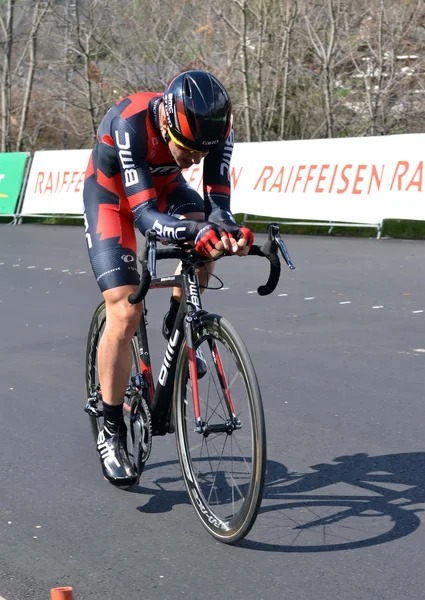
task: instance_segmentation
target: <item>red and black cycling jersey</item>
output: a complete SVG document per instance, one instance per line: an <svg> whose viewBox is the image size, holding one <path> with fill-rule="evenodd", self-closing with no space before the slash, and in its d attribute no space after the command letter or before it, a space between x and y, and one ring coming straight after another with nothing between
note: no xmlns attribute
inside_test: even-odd
<svg viewBox="0 0 425 600"><path fill-rule="evenodd" d="M182 180L178 176L182 170L174 160L160 132L159 119L159 106L163 99L163 94L140 92L124 98L111 107L99 125L96 143L90 159L86 174L86 182L96 180L89 186L85 186L90 193L84 193L84 202L98 202L98 223L102 220L102 206L114 204L119 211L133 216L135 222L142 233L151 228L156 229L161 237L185 241L194 239L193 225L164 213L165 199L161 191ZM230 161L233 149L233 129L223 146L209 153L203 160L203 188L206 219L218 224L221 220L230 218Z"/></svg>

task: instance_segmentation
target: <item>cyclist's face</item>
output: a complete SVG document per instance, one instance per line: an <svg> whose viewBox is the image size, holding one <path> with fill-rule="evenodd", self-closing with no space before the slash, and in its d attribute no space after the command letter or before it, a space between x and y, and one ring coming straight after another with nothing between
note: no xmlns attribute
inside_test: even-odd
<svg viewBox="0 0 425 600"><path fill-rule="evenodd" d="M199 164L204 157L209 153L207 152L197 152L189 150L177 144L171 140L168 141L168 148L170 153L178 165L180 167L185 169L189 168L194 164ZM160 115L161 131L164 138L166 140L167 128L167 123L162 102L160 105Z"/></svg>
<svg viewBox="0 0 425 600"><path fill-rule="evenodd" d="M188 150L180 146L171 140L170 140L168 144L169 150L177 164L182 168L190 168L194 164L199 164L204 157L209 153L207 152L196 152Z"/></svg>

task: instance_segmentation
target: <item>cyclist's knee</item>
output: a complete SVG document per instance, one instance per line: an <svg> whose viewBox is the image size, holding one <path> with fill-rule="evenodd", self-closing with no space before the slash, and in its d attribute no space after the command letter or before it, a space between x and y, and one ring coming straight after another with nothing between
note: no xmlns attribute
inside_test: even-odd
<svg viewBox="0 0 425 600"><path fill-rule="evenodd" d="M133 305L128 302L128 295L136 289L132 286L123 286L103 292L106 304L106 326L114 331L119 337L123 338L132 337L139 323L142 313L143 307L143 303Z"/></svg>

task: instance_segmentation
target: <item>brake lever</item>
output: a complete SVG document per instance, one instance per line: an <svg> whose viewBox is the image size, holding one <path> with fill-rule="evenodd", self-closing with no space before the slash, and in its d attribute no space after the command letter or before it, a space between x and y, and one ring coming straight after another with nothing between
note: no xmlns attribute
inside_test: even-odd
<svg viewBox="0 0 425 600"><path fill-rule="evenodd" d="M279 229L278 225L274 224L269 224L269 241L277 245L281 252L286 263L291 270L296 269L291 259L288 251L285 244L280 236Z"/></svg>
<svg viewBox="0 0 425 600"><path fill-rule="evenodd" d="M149 251L148 254L148 259L149 263L148 267L152 278L157 278L156 269L156 251L157 235L155 230L148 230L146 233L146 238Z"/></svg>

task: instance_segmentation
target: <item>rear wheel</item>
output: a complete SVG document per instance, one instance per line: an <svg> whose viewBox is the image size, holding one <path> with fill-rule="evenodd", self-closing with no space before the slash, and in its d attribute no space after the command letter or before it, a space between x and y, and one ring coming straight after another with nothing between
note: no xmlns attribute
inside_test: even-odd
<svg viewBox="0 0 425 600"><path fill-rule="evenodd" d="M192 382L189 376L187 347L184 343L180 352L177 368L174 395L174 411L177 447L184 481L194 508L206 529L217 539L226 543L234 543L247 535L254 523L261 503L266 467L266 436L261 396L252 361L239 335L229 322L215 314L202 317L196 334L195 349L201 349L205 358L206 373L198 382L198 387L201 418L197 421L194 410Z"/></svg>
<svg viewBox="0 0 425 600"><path fill-rule="evenodd" d="M152 439L152 430L150 410L143 395L145 385L140 372L138 336L137 331L132 340L132 364L131 373L124 401L124 417L127 427L127 446L129 458L133 465L139 477L150 454ZM106 308L103 301L97 308L93 316L89 331L86 353L86 411L89 415L93 438L96 445L99 432L103 426L103 406L98 369L98 353L99 343L106 324Z"/></svg>

